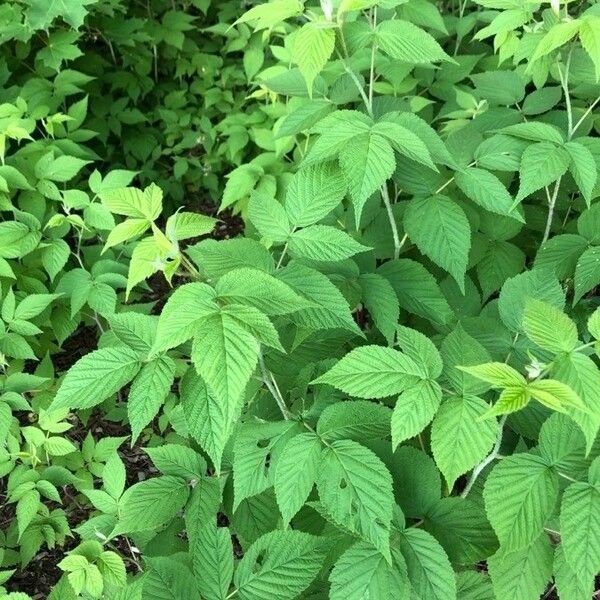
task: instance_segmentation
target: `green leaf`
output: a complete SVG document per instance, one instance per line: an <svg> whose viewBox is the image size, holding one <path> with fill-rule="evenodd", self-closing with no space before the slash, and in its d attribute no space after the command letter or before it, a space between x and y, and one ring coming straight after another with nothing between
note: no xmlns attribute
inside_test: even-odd
<svg viewBox="0 0 600 600"><path fill-rule="evenodd" d="M84 160L71 156L61 156L54 158L51 152L42 157L35 165L35 175L40 179L44 179L56 182L65 182L71 180L89 161ZM50 4L58 2L63 0L50 0Z"/></svg>
<svg viewBox="0 0 600 600"><path fill-rule="evenodd" d="M234 25L241 23L252 22L256 22L254 26L256 31L269 28L288 18L302 14L304 8L302 3L298 0L275 0L265 4L254 6L235 21Z"/></svg>
<svg viewBox="0 0 600 600"><path fill-rule="evenodd" d="M170 475L183 478L188 481L192 481L196 482L202 479L207 467L205 460L196 452L190 448L177 444L165 444L156 448L147 448L146 451L155 467L164 475Z"/></svg>
<svg viewBox="0 0 600 600"><path fill-rule="evenodd" d="M488 566L496 598L512 598L520 600L539 600L545 589L551 577L552 554L552 548L547 536L542 533L529 544L516 550L504 552L502 548L493 556L488 559Z"/></svg>
<svg viewBox="0 0 600 600"><path fill-rule="evenodd" d="M114 348L105 348L91 352L78 360L68 372L51 405L53 409L68 407L73 408L90 408L99 404L119 390L132 380L139 370L141 365L138 352L125 347L116 347Z"/></svg>
<svg viewBox="0 0 600 600"><path fill-rule="evenodd" d="M210 392L202 378L192 369L188 369L182 380L180 394L184 416L190 436L197 441L213 462L217 473L220 473L223 451L231 433L232 428L237 412L238 403L228 398L226 402L218 401L214 394Z"/></svg>
<svg viewBox="0 0 600 600"><path fill-rule="evenodd" d="M453 61L444 51L434 38L422 29L407 21L396 19L382 21L375 29L375 39L379 47L393 59L413 64L427 64L443 60Z"/></svg>
<svg viewBox="0 0 600 600"><path fill-rule="evenodd" d="M28 1L29 8L26 14L27 21L34 30L43 29L47 29L54 19L61 16L73 29L78 29L83 23L88 11L85 7L90 4L94 4L94 0L32 0Z"/></svg>
<svg viewBox="0 0 600 600"><path fill-rule="evenodd" d="M352 396L363 398L381 398L400 393L418 381L420 372L418 367L411 358L404 354L391 348L370 345L356 348L347 354L333 367L323 375L311 382L331 385Z"/></svg>
<svg viewBox="0 0 600 600"><path fill-rule="evenodd" d="M313 81L326 64L333 51L335 43L335 30L331 28L324 28L322 23L314 22L309 22L304 24L296 34L292 54L293 59L298 65L301 72L307 84L309 96L312 96Z"/></svg>
<svg viewBox="0 0 600 600"><path fill-rule="evenodd" d="M253 192L248 206L248 214L251 222L258 230L262 237L273 242L282 243L286 241L292 230L285 210L281 204L274 198L262 193L257 192Z"/></svg>
<svg viewBox="0 0 600 600"><path fill-rule="evenodd" d="M474 84L480 98L487 100L491 103L498 105L509 106L522 101L525 96L525 85L523 79L517 72L509 70L501 70L499 71L488 71L469 76Z"/></svg>
<svg viewBox="0 0 600 600"><path fill-rule="evenodd" d="M192 538L193 542L190 549L194 573L199 592L207 600L226 600L234 571L232 539L228 529L216 527L216 523L199 523Z"/></svg>
<svg viewBox="0 0 600 600"><path fill-rule="evenodd" d="M576 19L574 20L558 23L552 26L548 32L543 35L536 47L529 61L529 65L528 69L532 71L532 66L535 61L556 49L564 45L578 33L580 25L580 21Z"/></svg>
<svg viewBox="0 0 600 600"><path fill-rule="evenodd" d="M600 372L592 359L584 354L578 352L556 357L551 374L556 379L569 386L577 395L585 405L585 409L581 410L577 405L566 405L564 408L570 416L578 425L585 435L586 441L586 452L589 452L600 426L600 412L597 408L596 397L596 391L600 385Z"/></svg>
<svg viewBox="0 0 600 600"><path fill-rule="evenodd" d="M323 440L330 441L338 439L350 439L361 442L371 439L378 439L387 437L390 432L390 425L391 411L387 406L367 401L357 400L336 403L325 408L321 414L317 423L317 433Z"/></svg>
<svg viewBox="0 0 600 600"><path fill-rule="evenodd" d="M322 563L325 556L325 547L317 537L299 531L288 530L284 531L273 531L262 536L246 551L235 572L234 582L241 600L288 600L301 594L310 584L322 567Z"/></svg>
<svg viewBox="0 0 600 600"><path fill-rule="evenodd" d="M273 486L274 482L277 462L288 440L301 430L295 422L285 421L258 423L245 423L237 429L233 447L234 495L233 509L237 509L242 501L263 492Z"/></svg>
<svg viewBox="0 0 600 600"><path fill-rule="evenodd" d="M504 459L493 468L485 483L484 494L485 505L488 518L498 537L502 551L508 552L525 548L534 542L542 532L544 525L554 509L558 493L558 478L556 474L543 458L530 454L515 454Z"/></svg>
<svg viewBox="0 0 600 600"><path fill-rule="evenodd" d="M298 435L287 442L278 460L275 473L274 486L277 502L285 524L291 520L305 503L315 483L317 474L321 459L321 441L314 433L307 432Z"/></svg>
<svg viewBox="0 0 600 600"><path fill-rule="evenodd" d="M408 259L400 259L386 262L376 271L390 282L396 293L401 307L410 312L439 324L446 324L452 319L453 314L434 277L418 262Z"/></svg>
<svg viewBox="0 0 600 600"><path fill-rule="evenodd" d="M295 110L289 113L284 119L275 135L276 139L300 133L310 128L322 118L330 113L336 108L330 101L322 99L308 101Z"/></svg>
<svg viewBox="0 0 600 600"><path fill-rule="evenodd" d="M580 191L586 202L588 207L590 206L593 196L594 189L598 180L596 163L592 154L586 146L577 142L571 141L563 145L570 157L570 162L569 169Z"/></svg>
<svg viewBox="0 0 600 600"><path fill-rule="evenodd" d="M317 123L310 132L321 134L311 147L303 162L304 166L330 160L337 156L344 147L349 143L351 139L370 132L372 121L368 116L360 112L351 110L339 110L328 115Z"/></svg>
<svg viewBox="0 0 600 600"><path fill-rule="evenodd" d="M398 322L400 314L398 299L394 290L389 281L382 276L376 273L367 273L360 275L359 282L362 292L362 296L363 302L373 320L376 327L384 336L390 347L393 342L396 326Z"/></svg>
<svg viewBox="0 0 600 600"><path fill-rule="evenodd" d="M124 533L153 530L166 523L176 516L186 503L189 491L186 481L182 478L170 476L160 476L137 483L127 489L121 500L121 509L119 522L112 534L112 536Z"/></svg>
<svg viewBox="0 0 600 600"><path fill-rule="evenodd" d="M579 35L582 45L595 65L596 79L600 79L600 32L599 34L600 17L596 15L591 15L581 19L580 24Z"/></svg>
<svg viewBox="0 0 600 600"><path fill-rule="evenodd" d="M405 156L434 170L437 171L426 144L414 133L409 129L393 121L387 121L384 116L384 120L377 123L373 126L372 131L388 139L396 151Z"/></svg>
<svg viewBox="0 0 600 600"><path fill-rule="evenodd" d="M296 311L290 315L290 319L299 326L314 330L325 329L343 329L360 336L363 335L353 319L348 303L336 286L323 274L297 262L293 261L277 273L278 279L284 282L313 306Z"/></svg>
<svg viewBox="0 0 600 600"><path fill-rule="evenodd" d="M454 173L454 180L461 191L471 200L483 208L493 213L511 217L523 222L523 218L513 208L513 200L506 188L502 183L495 175L484 169L473 167L469 167Z"/></svg>
<svg viewBox="0 0 600 600"><path fill-rule="evenodd" d="M334 521L372 544L381 552L389 557L389 532L393 507L392 478L385 466L373 452L351 440L336 440L324 450L317 480L317 486L320 500L328 514Z"/></svg>
<svg viewBox="0 0 600 600"><path fill-rule="evenodd" d="M578 574L565 559L564 554L563 546L559 545L555 550L553 572L557 591L560 595L560 598L564 598L567 600L586 600L594 595L594 582L592 577L586 583L579 578Z"/></svg>
<svg viewBox="0 0 600 600"><path fill-rule="evenodd" d="M359 223L365 203L393 174L396 164L393 150L391 144L383 137L375 133L365 133L352 138L345 143L341 149L339 159L341 168L348 185L349 192L352 200L356 216L356 222Z"/></svg>
<svg viewBox="0 0 600 600"><path fill-rule="evenodd" d="M110 232L103 248L103 252L125 241L133 239L144 233L151 225L151 222L144 218L130 218L115 226Z"/></svg>
<svg viewBox="0 0 600 600"><path fill-rule="evenodd" d="M404 217L404 227L410 239L416 244L420 251L451 274L464 294L464 279L467 268L471 234L469 223L462 209L450 199L444 196L438 195L427 198L415 198L409 202Z"/></svg>
<svg viewBox="0 0 600 600"><path fill-rule="evenodd" d="M498 425L494 419L481 421L480 417L485 414L489 405L478 397L466 397L462 398L450 398L442 403L433 422L431 432L431 445L434 458L451 491L457 478L474 467L486 457L494 445L497 435Z"/></svg>
<svg viewBox="0 0 600 600"><path fill-rule="evenodd" d="M354 544L339 557L329 577L331 584L329 599L334 600L363 600L367 598L384 598L388 600L405 600L410 597L410 584L408 580L407 568L403 557L397 549L392 549L392 561L390 565L385 556L369 543L360 541Z"/></svg>
<svg viewBox="0 0 600 600"><path fill-rule="evenodd" d="M161 312L158 323L155 340L153 346L153 352L160 352L179 345L192 338L196 329L204 319L218 311L218 306L215 301L216 294L213 288L203 283L189 283L178 287L167 301Z"/></svg>
<svg viewBox="0 0 600 600"><path fill-rule="evenodd" d="M529 299L526 304L523 319L523 327L528 338L536 343L539 347L554 353L569 352L577 346L578 336L576 325L569 317L550 304L534 299Z"/></svg>
<svg viewBox="0 0 600 600"><path fill-rule="evenodd" d="M457 573L457 597L463 600L495 600L495 596L493 590L491 582L487 574L471 570L466 570Z"/></svg>
<svg viewBox="0 0 600 600"><path fill-rule="evenodd" d="M147 355L150 351L155 340L158 318L133 312L125 312L123 313L115 314L108 318L110 324L112 333L117 337L117 339L142 355Z"/></svg>
<svg viewBox="0 0 600 600"><path fill-rule="evenodd" d="M395 404L391 422L392 448L395 449L400 443L421 433L432 420L440 405L442 394L440 386L434 381L423 380L409 387L401 393Z"/></svg>
<svg viewBox="0 0 600 600"><path fill-rule="evenodd" d="M235 403L240 399L257 363L259 348L258 344L254 337L234 319L226 313L218 313L207 318L199 325L194 335L191 358L198 373L216 396L217 401Z"/></svg>
<svg viewBox="0 0 600 600"><path fill-rule="evenodd" d="M293 177L287 189L285 204L285 210L290 222L293 227L304 227L315 224L322 219L338 206L346 194L346 184L341 172L337 165L331 162L325 162L300 169Z"/></svg>
<svg viewBox="0 0 600 600"><path fill-rule="evenodd" d="M576 236L580 241L584 239L591 244L596 245L600 242L600 203L596 203L590 208L583 211L577 220L577 230L580 236ZM582 246L580 250L579 255L586 248L588 244L582 242Z"/></svg>
<svg viewBox="0 0 600 600"><path fill-rule="evenodd" d="M559 381L549 379L533 381L527 385L527 390L531 396L546 406L556 411L566 412L566 406L574 407L585 410L585 406L575 391L565 384Z"/></svg>
<svg viewBox="0 0 600 600"><path fill-rule="evenodd" d="M128 594L119 600L171 600L197 600L198 592L194 578L188 567L177 557L161 556L159 557L146 557L145 561L150 565L143 579L143 594L133 597Z"/></svg>
<svg viewBox="0 0 600 600"><path fill-rule="evenodd" d="M174 380L176 364L171 358L165 356L146 363L133 382L128 396L127 413L132 432L132 445L137 439L141 432L154 418L165 400Z"/></svg>
<svg viewBox="0 0 600 600"><path fill-rule="evenodd" d="M584 251L577 262L575 273L574 288L574 292L573 305L577 304L582 297L600 283L600 247L590 247Z"/></svg>
<svg viewBox="0 0 600 600"><path fill-rule="evenodd" d="M487 558L497 549L498 545L496 536L487 519L483 506L468 499L453 497L441 498L429 509L423 526L430 533L435 537L445 550L453 564L471 565Z"/></svg>
<svg viewBox="0 0 600 600"><path fill-rule="evenodd" d="M289 238L289 247L290 253L293 257L320 261L341 261L363 252L370 251L368 247L362 245L345 232L332 226L322 225L313 225L292 233Z"/></svg>
<svg viewBox="0 0 600 600"><path fill-rule="evenodd" d="M502 322L513 332L521 332L523 315L527 301L531 298L543 301L561 310L565 307L565 293L557 278L552 272L542 269L536 269L524 272L506 281L501 290L498 304L498 308Z"/></svg>
<svg viewBox="0 0 600 600"><path fill-rule="evenodd" d="M221 277L217 283L215 288L218 298L227 302L232 302L238 304L246 304L256 308L267 315L280 315L294 312L310 307L312 303L301 296L284 282L260 270L248 268L239 268L230 271Z"/></svg>
<svg viewBox="0 0 600 600"><path fill-rule="evenodd" d="M444 374L451 385L460 395L479 395L489 390L489 385L480 379L469 374L467 370L461 367L483 363L490 361L490 356L486 349L476 340L465 332L460 324L442 341L441 352L444 364Z"/></svg>
<svg viewBox="0 0 600 600"><path fill-rule="evenodd" d="M278 333L270 319L256 308L249 306L234 304L224 306L221 310L221 313L229 315L255 337L260 343L285 353L285 350L281 344Z"/></svg>
<svg viewBox="0 0 600 600"><path fill-rule="evenodd" d="M103 192L99 194L103 204L113 213L150 221L157 219L162 210L162 190L153 183L142 191L132 187L113 189Z"/></svg>
<svg viewBox="0 0 600 600"><path fill-rule="evenodd" d="M557 146L550 142L541 142L530 145L523 153L520 169L520 187L515 200L519 202L534 192L556 181L565 174L571 161L570 156L566 149L561 146Z"/></svg>
<svg viewBox="0 0 600 600"><path fill-rule="evenodd" d="M511 387L525 387L527 383L524 377L514 369L505 363L493 362L492 363L470 366L460 366L459 369L498 388Z"/></svg>
<svg viewBox="0 0 600 600"><path fill-rule="evenodd" d="M403 531L400 538L400 548L406 562L410 582L412 586L414 596L429 600L456 600L456 582L453 570L446 554L435 538L425 531L415 528L408 528Z"/></svg>
<svg viewBox="0 0 600 600"><path fill-rule="evenodd" d="M56 298L60 297L60 294L30 294L21 301L16 307L14 313L14 319L19 320L28 320L37 316L45 310Z"/></svg>
<svg viewBox="0 0 600 600"><path fill-rule="evenodd" d="M477 264L477 275L481 286L484 299L500 289L506 280L517 275L522 272L524 267L526 258L522 250L513 244L505 241L497 240L490 240L485 253L481 259Z"/></svg>
<svg viewBox="0 0 600 600"><path fill-rule="evenodd" d="M218 220L214 218L201 214L189 212L178 212L168 218L166 229L166 234L169 239L178 241L209 234L213 231Z"/></svg>
<svg viewBox="0 0 600 600"><path fill-rule="evenodd" d="M540 142L553 142L561 146L565 141L565 137L562 131L553 125L541 122L528 122L526 123L518 123L502 128L497 131L505 134L528 140Z"/></svg>

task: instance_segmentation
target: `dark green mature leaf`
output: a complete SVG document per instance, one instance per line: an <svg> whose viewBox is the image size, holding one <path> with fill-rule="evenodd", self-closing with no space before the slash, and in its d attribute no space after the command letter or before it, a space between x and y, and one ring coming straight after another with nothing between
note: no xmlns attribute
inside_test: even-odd
<svg viewBox="0 0 600 600"><path fill-rule="evenodd" d="M126 385L134 377L141 367L139 353L126 347L120 347L99 349L86 355L78 361L67 374L52 404L55 409L68 407L75 408L90 408L99 404Z"/></svg>
<svg viewBox="0 0 600 600"><path fill-rule="evenodd" d="M434 600L451 599L456 599L456 583L454 574L447 556L441 545L437 542L435 538L425 531L414 528L410 528L403 531L400 540L400 548L407 564L409 579L414 590L420 597Z"/></svg>
<svg viewBox="0 0 600 600"><path fill-rule="evenodd" d="M343 358L331 369L312 383L323 383L331 385L352 396L363 398L381 398L402 392L418 380L420 371L414 361L405 354L393 349L376 346L363 346L353 350Z"/></svg>
<svg viewBox="0 0 600 600"><path fill-rule="evenodd" d="M337 561L330 575L331 588L330 595L331 600L362 600L366 598L385 598L391 600L405 600L410 597L410 587L406 564L403 557L398 550L392 548L392 561L390 565L385 556L369 543L360 541L349 548Z"/></svg>
<svg viewBox="0 0 600 600"><path fill-rule="evenodd" d="M404 218L404 227L411 240L416 244L420 251L450 273L458 284L460 289L464 292L464 278L467 267L470 244L470 228L468 220L460 207L445 196L438 195L427 198L413 199L408 205Z"/></svg>
<svg viewBox="0 0 600 600"><path fill-rule="evenodd" d="M442 60L452 60L444 51L434 38L422 29L407 21L396 19L384 21L377 26L375 33L376 42L383 51L394 59L413 64L419 64L436 62Z"/></svg>
<svg viewBox="0 0 600 600"><path fill-rule="evenodd" d="M239 597L245 600L288 600L291 596L295 597L307 588L320 570L326 553L326 546L316 537L299 531L287 530L268 533L257 540L244 555L235 572L234 581Z"/></svg>
<svg viewBox="0 0 600 600"><path fill-rule="evenodd" d="M317 481L317 487L321 503L335 523L356 534L373 545L381 552L389 557L389 537L393 506L392 479L388 470L372 451L356 442L349 440L336 440L324 450Z"/></svg>
<svg viewBox="0 0 600 600"><path fill-rule="evenodd" d="M496 465L486 480L484 494L486 510L489 519L498 537L502 551L518 551L528 547L540 536L546 521L553 511L558 496L558 476L542 457L522 453L509 456Z"/></svg>

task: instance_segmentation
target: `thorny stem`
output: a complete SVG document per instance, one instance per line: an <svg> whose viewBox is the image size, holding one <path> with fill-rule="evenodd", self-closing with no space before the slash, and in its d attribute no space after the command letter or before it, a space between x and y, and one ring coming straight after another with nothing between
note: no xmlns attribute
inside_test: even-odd
<svg viewBox="0 0 600 600"><path fill-rule="evenodd" d="M273 376L266 367L262 353L259 351L258 359L262 375L262 379L267 388L274 397L285 420L289 420L291 415L288 410L280 390Z"/></svg>

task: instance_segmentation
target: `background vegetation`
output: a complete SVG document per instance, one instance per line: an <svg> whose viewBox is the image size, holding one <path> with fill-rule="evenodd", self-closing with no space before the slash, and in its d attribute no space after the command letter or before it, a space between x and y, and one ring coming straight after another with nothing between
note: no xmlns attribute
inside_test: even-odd
<svg viewBox="0 0 600 600"><path fill-rule="evenodd" d="M600 371L600 206L598 116L600 64L600 3L593 1L274 0L267 2L192 0L7 0L0 7L0 596L9 599L199 600L386 599L458 600L591 600L600 588Z"/></svg>

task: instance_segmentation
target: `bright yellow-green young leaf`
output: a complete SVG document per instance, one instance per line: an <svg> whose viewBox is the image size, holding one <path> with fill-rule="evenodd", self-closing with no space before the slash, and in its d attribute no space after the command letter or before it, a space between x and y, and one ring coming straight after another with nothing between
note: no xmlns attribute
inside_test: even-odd
<svg viewBox="0 0 600 600"><path fill-rule="evenodd" d="M327 62L333 51L335 43L335 29L323 27L323 23L313 22L309 22L302 26L296 35L292 55L306 81L309 94L311 97L314 79L323 68Z"/></svg>

